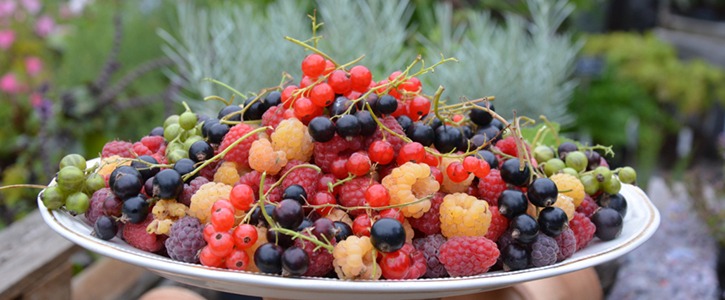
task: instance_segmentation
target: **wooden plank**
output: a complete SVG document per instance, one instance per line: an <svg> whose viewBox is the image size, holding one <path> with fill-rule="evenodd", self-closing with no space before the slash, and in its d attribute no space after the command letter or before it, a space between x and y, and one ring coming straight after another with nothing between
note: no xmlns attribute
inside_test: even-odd
<svg viewBox="0 0 725 300"><path fill-rule="evenodd" d="M130 294L136 294L134 298L147 290L160 280L160 277L154 274L141 267L136 266L113 259L104 257L100 259L74 278L72 282L73 289L72 296L73 300L121 299Z"/></svg>
<svg viewBox="0 0 725 300"><path fill-rule="evenodd" d="M42 278L35 278L36 286L31 287L31 289L23 292L22 300L43 300L47 299L62 300L70 300L71 290L72 267L70 261L66 260L66 263L60 267L50 271Z"/></svg>
<svg viewBox="0 0 725 300"><path fill-rule="evenodd" d="M10 299L19 298L38 284L37 280L54 271L63 272L69 267L68 262L69 256L80 248L56 233L45 224L37 210L0 232L0 259L0 299ZM62 295L55 295L55 297L65 297Z"/></svg>

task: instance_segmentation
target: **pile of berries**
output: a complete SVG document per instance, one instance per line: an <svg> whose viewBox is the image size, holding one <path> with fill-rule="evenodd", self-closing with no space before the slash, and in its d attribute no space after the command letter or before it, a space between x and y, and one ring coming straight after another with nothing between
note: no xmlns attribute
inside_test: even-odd
<svg viewBox="0 0 725 300"><path fill-rule="evenodd" d="M432 96L424 95L418 76L431 69L397 71L377 82L364 65L338 65L317 52L301 60L302 77L297 84L286 83L235 105L230 103L215 116L201 116L188 109L171 117L138 142L112 141L105 145L99 165L87 170L85 158L72 154L62 159L56 183L41 194L46 207L83 215L94 226L94 236L106 240L117 237L142 250L209 267L295 276L326 276L347 279L411 279L477 275L493 270L513 270L550 265L566 259L595 239L610 240L620 235L628 201L618 192L623 184L633 184L637 174L630 167L610 169L600 151L609 149L600 146L588 147L570 141L553 146L523 139L519 119L508 121L496 113L489 97L446 105L440 103L440 91Z"/></svg>

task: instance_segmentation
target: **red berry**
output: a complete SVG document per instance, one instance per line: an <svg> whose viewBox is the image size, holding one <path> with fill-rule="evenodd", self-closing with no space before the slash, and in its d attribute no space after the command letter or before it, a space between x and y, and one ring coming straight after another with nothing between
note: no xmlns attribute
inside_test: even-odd
<svg viewBox="0 0 725 300"><path fill-rule="evenodd" d="M240 250L234 250L226 257L225 262L226 269L243 271L246 270L249 263L249 257L246 251Z"/></svg>
<svg viewBox="0 0 725 300"><path fill-rule="evenodd" d="M365 192L365 199L367 204L372 207L379 207L388 206L390 203L390 196L388 190L381 184L374 184L367 188Z"/></svg>
<svg viewBox="0 0 725 300"><path fill-rule="evenodd" d="M206 224L203 230L203 234L204 240L208 243L211 239L211 238L217 231L212 224Z"/></svg>
<svg viewBox="0 0 725 300"><path fill-rule="evenodd" d="M247 224L241 224L235 228L232 234L234 239L234 243L237 249L246 249L255 244L258 238L258 233L256 229L253 225Z"/></svg>
<svg viewBox="0 0 725 300"><path fill-rule="evenodd" d="M218 256L214 254L211 250L209 246L205 246L200 252L199 254L199 258L202 265L210 267L220 267L224 264L223 256Z"/></svg>
<svg viewBox="0 0 725 300"><path fill-rule="evenodd" d="M319 214L323 216L327 216L333 209L332 205L338 204L335 198L331 193L324 191L318 191L315 195L307 200L312 205L314 206L331 205L315 209Z"/></svg>
<svg viewBox="0 0 725 300"><path fill-rule="evenodd" d="M383 257L380 261L380 265L383 277L387 279L402 279L406 277L408 270L411 265L411 260L409 255L401 249L392 252L383 254Z"/></svg>
<svg viewBox="0 0 725 300"><path fill-rule="evenodd" d="M332 174L323 174L318 181L317 187L317 191L325 191L329 192L328 189L328 183L330 183L334 184L336 180L335 176ZM334 195L338 195L340 186L335 186L332 191L333 196Z"/></svg>
<svg viewBox="0 0 725 300"><path fill-rule="evenodd" d="M366 214L361 214L354 218L352 229L355 235L360 237L363 236L370 236L370 230L372 225L369 216Z"/></svg>
<svg viewBox="0 0 725 300"><path fill-rule="evenodd" d="M226 208L217 208L216 210L212 211L211 216L211 222L214 227L217 231L227 231L231 229L234 225L235 220L233 211Z"/></svg>
<svg viewBox="0 0 725 300"><path fill-rule="evenodd" d="M335 93L330 85L326 83L320 83L312 88L310 95L310 99L315 106L324 107L328 106L333 103Z"/></svg>
<svg viewBox="0 0 725 300"><path fill-rule="evenodd" d="M234 240L230 233L226 232L217 232L213 234L208 242L208 246L213 254L219 257L224 257L228 255L234 248Z"/></svg>
<svg viewBox="0 0 725 300"><path fill-rule="evenodd" d="M410 93L418 93L421 89L422 85L419 79L415 77L411 77L397 87L400 89ZM426 113L430 110L427 110Z"/></svg>
<svg viewBox="0 0 725 300"><path fill-rule="evenodd" d="M460 122L463 118L463 116L459 114L457 114L453 116L452 120L456 123Z"/></svg>
<svg viewBox="0 0 725 300"><path fill-rule="evenodd" d="M434 154L427 151L425 152L425 156L423 160L423 163L425 163L432 167L437 167L440 163L440 159L435 155Z"/></svg>
<svg viewBox="0 0 725 300"><path fill-rule="evenodd" d="M358 99L362 94L362 93L352 90L342 96L344 96L348 99Z"/></svg>
<svg viewBox="0 0 725 300"><path fill-rule="evenodd" d="M430 112L431 104L430 100L422 96L416 96L409 102L408 109L408 115L413 121L417 121Z"/></svg>
<svg viewBox="0 0 725 300"><path fill-rule="evenodd" d="M317 77L323 74L326 68L326 63L325 58L320 55L315 53L316 54L311 54L304 58L301 65L301 69L304 75L311 77Z"/></svg>
<svg viewBox="0 0 725 300"><path fill-rule="evenodd" d="M386 165L392 161L395 155L394 149L392 145L388 142L383 140L377 140L370 144L368 150L368 154L371 160L382 165Z"/></svg>
<svg viewBox="0 0 725 300"><path fill-rule="evenodd" d="M229 200L236 209L245 211L249 210L255 200L254 197L255 192L249 185L245 184L237 184L232 190L229 197Z"/></svg>
<svg viewBox="0 0 725 300"><path fill-rule="evenodd" d="M316 79L318 78L314 77L303 76L299 84L300 88L303 89L308 87L315 83L318 80ZM304 92L303 91L303 96L309 96L310 91L308 90Z"/></svg>
<svg viewBox="0 0 725 300"><path fill-rule="evenodd" d="M396 118L403 115L407 115L408 113L408 107L405 102L399 101L396 109L391 115ZM390 95L393 95L391 92Z"/></svg>
<svg viewBox="0 0 725 300"><path fill-rule="evenodd" d="M371 161L369 157L363 152L354 152L348 159L345 166L347 171L352 174L356 176L362 176L366 174L370 171Z"/></svg>
<svg viewBox="0 0 725 300"><path fill-rule="evenodd" d="M365 92L371 84L372 80L372 74L368 68L362 65L358 65L350 68L350 79L351 85L353 90L360 92Z"/></svg>
<svg viewBox="0 0 725 300"><path fill-rule="evenodd" d="M306 124L310 121L315 117L320 115L323 111L323 109L313 104L313 103L310 99L305 97L301 97L294 102L294 115L301 121Z"/></svg>
<svg viewBox="0 0 725 300"><path fill-rule="evenodd" d="M393 81L397 79L399 78L397 77L401 77L402 73L401 71L395 71L391 73L388 78L389 81Z"/></svg>
<svg viewBox="0 0 725 300"><path fill-rule="evenodd" d="M329 75L327 82L332 89L336 94L345 94L352 91L351 83L351 79L347 77L347 75L344 71L340 70L335 70ZM356 99L354 98L348 98L351 99Z"/></svg>
<svg viewBox="0 0 725 300"><path fill-rule="evenodd" d="M294 85L290 85L290 86L285 87L281 93L281 100L284 104L284 108L289 109L292 105L294 101L295 97L293 97L293 93L298 90L298 87Z"/></svg>
<svg viewBox="0 0 725 300"><path fill-rule="evenodd" d="M230 201L224 200L223 199L215 202L214 203L212 206L211 211L213 212L222 208L230 210L233 214L235 212L235 208L234 207Z"/></svg>
<svg viewBox="0 0 725 300"><path fill-rule="evenodd" d="M343 158L336 158L338 159L334 160L331 166L330 170L333 175L338 179L343 179L347 177L348 176L348 172L346 168L346 160Z"/></svg>
<svg viewBox="0 0 725 300"><path fill-rule="evenodd" d="M415 142L411 142L404 145L399 151L397 161L398 165L401 165L407 162L412 162L416 163L423 162L425 158L425 149L423 145L419 143Z"/></svg>
<svg viewBox="0 0 725 300"><path fill-rule="evenodd" d="M490 165L484 160L479 160L479 167L475 172L474 170L474 175L479 178L483 178L487 176L490 172Z"/></svg>
<svg viewBox="0 0 725 300"><path fill-rule="evenodd" d="M325 68L322 74L324 76L326 76L333 72L335 70L335 66L333 62L329 60L325 60Z"/></svg>
<svg viewBox="0 0 725 300"><path fill-rule="evenodd" d="M446 172L448 176L452 181L457 183L465 181L468 177L470 173L466 172L463 166L460 162L453 162L446 167Z"/></svg>
<svg viewBox="0 0 725 300"><path fill-rule="evenodd" d="M395 219L402 223L404 223L405 219L405 216L401 213L399 209L395 208L391 208L380 211L378 215L379 218L390 218Z"/></svg>
<svg viewBox="0 0 725 300"><path fill-rule="evenodd" d="M430 165L431 172L431 176L433 176L438 183L442 186L443 182L443 175L441 171L437 167L431 166Z"/></svg>
<svg viewBox="0 0 725 300"><path fill-rule="evenodd" d="M480 160L475 157L471 156L467 156L469 157L465 157L462 163L463 167L465 171L471 173L476 171L481 167Z"/></svg>

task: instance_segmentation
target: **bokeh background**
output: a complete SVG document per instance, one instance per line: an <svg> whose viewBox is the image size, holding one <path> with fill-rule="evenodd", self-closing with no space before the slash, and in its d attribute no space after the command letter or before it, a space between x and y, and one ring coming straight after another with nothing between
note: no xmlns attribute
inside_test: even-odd
<svg viewBox="0 0 725 300"><path fill-rule="evenodd" d="M209 76L247 93L279 84L285 71L296 79L304 49L283 39L288 36L304 40L312 35L308 14L315 14L322 23L320 48L340 61L348 61L365 54L364 64L378 77L405 67L417 54L434 63L442 55L459 59L421 78L430 95L438 85L445 85L447 101L496 95L496 109L506 117L513 112L535 118L542 114L559 124L567 135L591 144L612 145L617 155L608 159L615 166L632 165L638 170L638 183L645 189L653 183L675 192L679 207L661 206L662 213L680 209L702 232L712 255L722 257L725 233L725 194L723 175L725 108L725 0L627 0L463 0L355 1L333 0L281 1L61 0L0 0L0 186L21 183L45 184L55 175L59 158L71 152L94 158L109 139L136 141L171 114L182 112L181 100L190 104L196 112L214 114L223 104L201 100L208 95L229 96L227 91L202 80ZM0 230L34 210L37 190L15 189L0 192ZM722 280L722 260L713 259L702 263ZM722 297L714 291L705 288L705 297ZM615 295L636 298L645 295L632 292Z"/></svg>

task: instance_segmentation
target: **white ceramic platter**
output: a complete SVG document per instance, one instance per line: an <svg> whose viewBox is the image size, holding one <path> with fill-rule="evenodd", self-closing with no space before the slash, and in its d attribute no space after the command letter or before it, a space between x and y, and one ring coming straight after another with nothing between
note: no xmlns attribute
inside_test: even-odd
<svg viewBox="0 0 725 300"><path fill-rule="evenodd" d="M621 235L615 240L604 242L596 239L584 249L575 253L572 257L554 265L511 272L491 272L477 276L439 279L360 281L350 281L322 278L287 278L279 276L223 270L175 261L165 257L145 252L134 248L117 237L107 242L90 236L92 228L82 216L75 217L62 210L48 211L38 196L38 204L45 222L55 231L69 240L93 252L145 268L164 277L186 284L232 293L264 297L296 299L426 299L476 293L500 288L523 282L554 276L594 266L619 257L633 250L651 237L658 227L660 220L659 213L643 191L637 187L630 185L623 185L621 192L628 202L628 210Z"/></svg>

